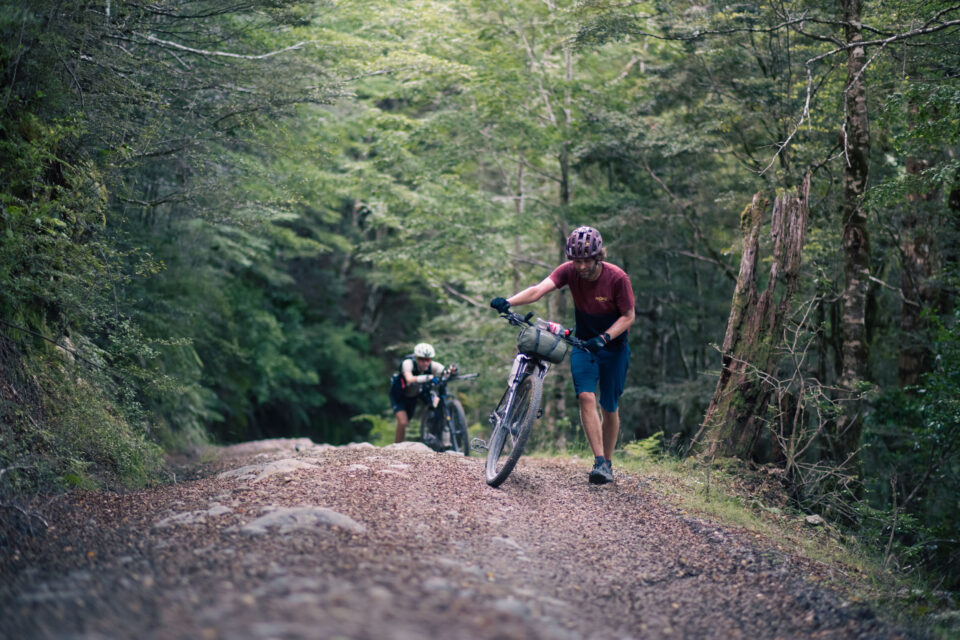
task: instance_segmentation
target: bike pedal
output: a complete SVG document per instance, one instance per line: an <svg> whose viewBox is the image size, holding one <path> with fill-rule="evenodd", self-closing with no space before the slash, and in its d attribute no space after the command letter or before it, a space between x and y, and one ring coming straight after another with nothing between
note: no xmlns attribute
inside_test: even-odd
<svg viewBox="0 0 960 640"><path fill-rule="evenodd" d="M488 450L487 444L484 440L475 437L471 441L471 448L478 450L484 450L484 451Z"/></svg>

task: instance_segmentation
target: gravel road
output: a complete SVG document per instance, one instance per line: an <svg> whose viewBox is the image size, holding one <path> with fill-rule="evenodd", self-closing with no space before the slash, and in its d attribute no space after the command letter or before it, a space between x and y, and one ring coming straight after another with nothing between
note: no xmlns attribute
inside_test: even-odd
<svg viewBox="0 0 960 640"><path fill-rule="evenodd" d="M590 486L585 463L567 459L524 459L500 490L484 485L481 458L435 453L418 444L383 448L361 445L333 448L300 439L252 443L224 449L188 481L123 495L106 492L77 493L52 501L41 511L50 526L44 535L0 549L0 638L106 639L110 638L267 640L272 639L468 639L899 638L916 637L887 624L865 605L848 602L815 580L824 568L778 549L774 542L686 515L655 494L645 479L621 474L613 486Z"/></svg>

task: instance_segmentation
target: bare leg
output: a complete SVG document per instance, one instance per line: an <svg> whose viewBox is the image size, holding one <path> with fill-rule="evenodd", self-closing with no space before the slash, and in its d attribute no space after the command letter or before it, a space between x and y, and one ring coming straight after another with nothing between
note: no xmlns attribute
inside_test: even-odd
<svg viewBox="0 0 960 640"><path fill-rule="evenodd" d="M603 453L604 457L608 460L612 460L612 455L616 445L620 426L619 411L617 410L611 413L601 408L602 422L602 431Z"/></svg>
<svg viewBox="0 0 960 640"><path fill-rule="evenodd" d="M395 413L397 421L395 435L395 443L399 443L405 441L405 433L409 420L406 411L401 410Z"/></svg>
<svg viewBox="0 0 960 640"><path fill-rule="evenodd" d="M581 422L589 444L595 456L599 456L603 455L604 449L604 441L603 434L606 432L601 430L601 423L600 416L597 409L597 403L595 394L590 392L583 392L578 395Z"/></svg>

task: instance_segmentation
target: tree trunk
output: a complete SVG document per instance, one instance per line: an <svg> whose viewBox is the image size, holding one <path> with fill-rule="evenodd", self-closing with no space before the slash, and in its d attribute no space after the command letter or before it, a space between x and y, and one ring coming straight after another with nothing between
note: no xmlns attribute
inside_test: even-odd
<svg viewBox="0 0 960 640"><path fill-rule="evenodd" d="M935 201L939 195L935 192L916 192L908 195L908 210L901 224L901 276L900 349L898 355L898 383L901 388L912 387L918 383L922 374L931 370L933 365L933 354L929 345L928 324L922 313L924 308L935 307L939 296L939 288L932 283L932 275L937 272L935 242L930 220L924 214L924 203ZM906 164L906 173L915 175L920 174L930 166L924 159L908 158ZM910 114L912 119L917 111L917 105L911 105Z"/></svg>
<svg viewBox="0 0 960 640"><path fill-rule="evenodd" d="M567 377L565 368L556 367L553 374L547 378L547 385L544 391L544 412L543 419L545 439L549 445L562 450L566 445L566 434L559 425L565 424L567 410L566 403L566 393ZM566 220L566 213L569 209L570 201L569 176L569 158L566 144L562 147L558 160L560 179L558 196L560 209L564 214L557 219L557 228L561 259L565 259L564 248L567 235ZM562 323L566 315L566 303L568 296L553 295L548 300L547 307L550 320L557 321Z"/></svg>
<svg viewBox="0 0 960 640"><path fill-rule="evenodd" d="M932 369L933 357L925 335L928 325L922 314L923 308L936 302L937 292L929 283L935 267L933 257L933 240L928 230L912 212L903 220L901 248L901 288L902 294L900 320L900 349L898 355L898 381L901 388L916 385L922 374Z"/></svg>
<svg viewBox="0 0 960 640"><path fill-rule="evenodd" d="M802 251L807 227L810 178L809 173L797 189L796 196L781 195L774 201L771 228L773 253L768 284L762 294L757 289L757 270L761 227L768 202L759 192L742 214L741 223L744 234L743 254L722 349L722 370L712 399L693 445L694 450L710 458L734 456L744 459L753 458L765 423L765 412L773 387L767 380L776 373L778 350L792 297L798 285Z"/></svg>
<svg viewBox="0 0 960 640"><path fill-rule="evenodd" d="M522 222L524 217L525 204L524 159L521 155L517 165L517 186L515 204L517 220ZM515 259L513 265L513 291L518 291L521 289L522 275L518 258L521 254L521 247L520 238L519 234L514 237L514 247L513 247Z"/></svg>
<svg viewBox="0 0 960 640"><path fill-rule="evenodd" d="M869 344L866 329L866 315L870 270L870 248L866 215L861 207L868 175L869 129L866 98L866 85L864 76L866 61L864 46L853 46L848 51L847 85L844 94L844 127L843 131L844 161L842 179L844 192L842 210L845 284L842 296L842 372L839 384L850 393L850 399L845 404L845 415L838 419L829 437L834 460L841 462L856 461L862 427L861 407L858 390L860 383L868 379ZM840 0L845 26L846 43L851 44L862 42L861 10L863 0Z"/></svg>

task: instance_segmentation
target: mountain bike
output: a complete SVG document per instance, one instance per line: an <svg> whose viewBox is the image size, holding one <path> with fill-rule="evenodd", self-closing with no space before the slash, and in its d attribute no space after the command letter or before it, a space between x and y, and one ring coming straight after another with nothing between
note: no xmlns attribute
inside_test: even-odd
<svg viewBox="0 0 960 640"><path fill-rule="evenodd" d="M533 311L524 316L511 311L499 314L513 326L523 327L517 339L517 351L508 380L508 385L497 407L490 416L489 420L493 430L489 441L485 443L475 438L474 447L487 449L485 475L487 484L495 488L503 483L512 471L520 457L531 431L533 422L542 414L541 405L544 378L551 364L556 364L562 361L571 346L583 348L584 343L558 324L538 319L536 323L530 321Z"/></svg>
<svg viewBox="0 0 960 640"><path fill-rule="evenodd" d="M460 402L448 387L449 382L456 380L467 380L476 378L479 374L451 374L445 373L433 381L422 385L421 396L427 406L421 418L420 435L421 441L437 451L450 450L470 456L470 445L465 412Z"/></svg>

